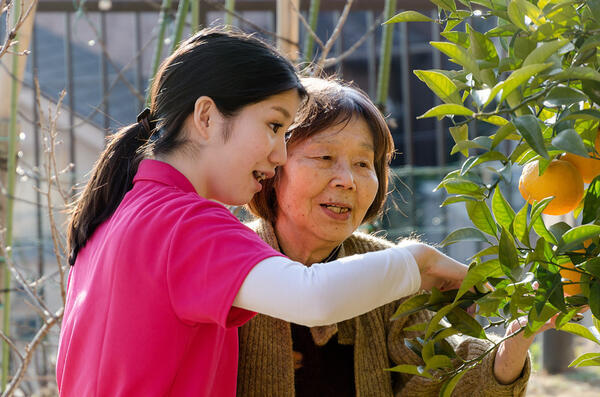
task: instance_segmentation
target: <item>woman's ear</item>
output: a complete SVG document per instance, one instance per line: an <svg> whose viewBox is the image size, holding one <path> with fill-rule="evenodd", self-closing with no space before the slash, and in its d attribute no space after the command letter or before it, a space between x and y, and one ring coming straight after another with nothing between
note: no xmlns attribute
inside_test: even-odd
<svg viewBox="0 0 600 397"><path fill-rule="evenodd" d="M210 140L215 129L216 120L215 119L219 112L213 100L207 96L201 96L196 101L194 106L193 119L192 125L199 135L200 138L206 141Z"/></svg>

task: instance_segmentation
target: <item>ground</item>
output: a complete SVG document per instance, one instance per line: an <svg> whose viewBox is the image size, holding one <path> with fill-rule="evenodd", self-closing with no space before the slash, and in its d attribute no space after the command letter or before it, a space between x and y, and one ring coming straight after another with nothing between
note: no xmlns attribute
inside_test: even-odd
<svg viewBox="0 0 600 397"><path fill-rule="evenodd" d="M544 372L540 364L539 344L536 342L530 350L532 358L533 370L527 390L526 397L596 397L600 396L600 367L585 367L572 369L564 373L551 375ZM576 351L577 355L589 352L596 351L597 347L593 343L587 344L585 340L578 338L576 346Z"/></svg>

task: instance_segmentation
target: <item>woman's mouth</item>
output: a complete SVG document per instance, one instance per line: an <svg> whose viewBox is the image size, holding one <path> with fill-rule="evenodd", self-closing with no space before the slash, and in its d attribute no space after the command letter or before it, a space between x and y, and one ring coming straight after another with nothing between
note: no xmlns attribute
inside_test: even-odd
<svg viewBox="0 0 600 397"><path fill-rule="evenodd" d="M334 205L325 204L321 204L322 207L326 208L331 211L337 214L344 214L349 212L350 210L350 208L349 207Z"/></svg>
<svg viewBox="0 0 600 397"><path fill-rule="evenodd" d="M266 174L259 171L253 171L253 175L255 179L259 182L261 182L267 178Z"/></svg>

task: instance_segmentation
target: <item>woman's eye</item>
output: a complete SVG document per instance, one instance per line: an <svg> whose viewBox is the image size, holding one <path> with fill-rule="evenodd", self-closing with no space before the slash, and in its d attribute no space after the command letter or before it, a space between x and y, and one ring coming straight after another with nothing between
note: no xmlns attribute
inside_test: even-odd
<svg viewBox="0 0 600 397"><path fill-rule="evenodd" d="M362 161L360 162L358 162L358 166L364 168L371 168L371 164L370 162Z"/></svg>
<svg viewBox="0 0 600 397"><path fill-rule="evenodd" d="M323 156L319 156L319 159L323 160L327 160L327 161L332 159L333 158L329 155L321 155Z"/></svg>
<svg viewBox="0 0 600 397"><path fill-rule="evenodd" d="M273 132L276 134L283 125L279 123L271 123L269 124Z"/></svg>

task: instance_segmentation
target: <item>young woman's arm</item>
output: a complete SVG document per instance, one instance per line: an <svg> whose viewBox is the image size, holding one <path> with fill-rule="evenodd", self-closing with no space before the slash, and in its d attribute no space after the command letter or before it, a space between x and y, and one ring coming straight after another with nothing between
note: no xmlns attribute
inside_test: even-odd
<svg viewBox="0 0 600 397"><path fill-rule="evenodd" d="M234 306L261 313L295 323L308 326L333 324L362 314L392 301L415 293L423 287L457 288L466 274L467 267L452 260L433 248L419 243L411 243L385 250L347 257L323 264L315 264L310 267L283 257L271 257L260 262L248 274L239 291L233 304Z"/></svg>

